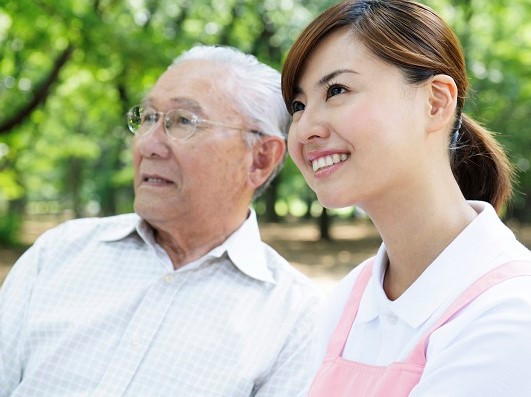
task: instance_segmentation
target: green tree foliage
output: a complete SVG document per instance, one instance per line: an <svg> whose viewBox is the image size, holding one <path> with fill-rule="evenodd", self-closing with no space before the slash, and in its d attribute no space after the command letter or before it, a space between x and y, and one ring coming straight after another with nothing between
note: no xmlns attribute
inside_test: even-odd
<svg viewBox="0 0 531 397"><path fill-rule="evenodd" d="M302 28L333 1L271 0L262 1L254 0L0 0L0 239L16 230L17 214L27 211L50 212L68 209L76 216L113 214L132 210L130 136L124 126L124 114L129 107L140 100L175 56L196 43L231 45L255 54L259 59L279 69L288 48ZM514 215L531 218L531 178L528 172L531 134L527 133L526 123L530 118L531 78L531 28L527 0L499 1L487 0L431 1L433 7L444 15L462 38L467 56L474 93L469 111L491 128L500 132L499 136L520 169L520 192L515 203ZM309 192L296 168L289 161L274 189L256 206L261 212L276 205L278 214L292 213L302 215L315 207L313 194Z"/></svg>

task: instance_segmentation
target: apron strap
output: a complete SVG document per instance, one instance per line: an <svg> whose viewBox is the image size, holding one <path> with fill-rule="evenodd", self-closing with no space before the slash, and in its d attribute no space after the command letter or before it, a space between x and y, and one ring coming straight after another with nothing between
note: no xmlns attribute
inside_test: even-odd
<svg viewBox="0 0 531 397"><path fill-rule="evenodd" d="M338 357L342 355L345 346L352 326L357 314L362 296L371 277L374 260L373 256L358 266L364 266L358 275L351 292L348 300L343 310L342 315L338 324L330 339L327 352L327 357Z"/></svg>
<svg viewBox="0 0 531 397"><path fill-rule="evenodd" d="M501 265L486 273L467 288L453 303L444 313L441 317L428 331L421 339L410 354L406 362L424 366L426 362L426 354L429 338L433 332L448 322L462 309L470 303L481 294L490 288L506 280L518 277L527 276L531 276L531 262L527 261L513 261Z"/></svg>

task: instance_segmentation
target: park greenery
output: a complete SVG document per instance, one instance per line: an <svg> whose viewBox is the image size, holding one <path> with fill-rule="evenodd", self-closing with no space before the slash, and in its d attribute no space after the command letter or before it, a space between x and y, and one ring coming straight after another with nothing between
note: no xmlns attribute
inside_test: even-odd
<svg viewBox="0 0 531 397"><path fill-rule="evenodd" d="M124 115L128 108L139 101L175 56L196 43L231 45L254 54L261 60L280 70L284 56L299 32L318 13L335 2L330 0L134 0L0 0L0 242L15 242L22 219L28 214L68 213L71 217L111 215L132 210L132 170L130 150L131 135L125 127ZM467 111L497 134L517 168L518 179L517 192L506 216L523 222L531 222L531 175L530 171L531 135L528 130L531 117L531 23L528 0L424 0L427 4L443 15L460 37L465 51L472 89ZM286 216L320 217L326 236L326 218L295 167L289 160L282 173L265 196L256 203L257 210L264 219L279 220Z"/></svg>

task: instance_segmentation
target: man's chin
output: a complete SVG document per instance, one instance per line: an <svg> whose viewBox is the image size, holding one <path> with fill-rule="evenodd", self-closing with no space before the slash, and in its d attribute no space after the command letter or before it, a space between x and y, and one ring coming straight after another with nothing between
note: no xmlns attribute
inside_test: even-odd
<svg viewBox="0 0 531 397"><path fill-rule="evenodd" d="M160 207L157 211L153 202L149 202L149 200L146 200L135 198L133 207L136 214L140 216L143 219L147 221L154 220L161 217L160 210ZM159 214L156 213L159 212Z"/></svg>

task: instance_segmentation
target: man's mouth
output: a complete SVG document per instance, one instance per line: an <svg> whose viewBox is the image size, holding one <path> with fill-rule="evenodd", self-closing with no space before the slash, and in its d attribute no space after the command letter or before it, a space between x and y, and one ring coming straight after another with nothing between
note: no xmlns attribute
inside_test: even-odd
<svg viewBox="0 0 531 397"><path fill-rule="evenodd" d="M172 181L159 176L156 176L144 175L142 178L143 183L154 184L169 184L173 183Z"/></svg>

